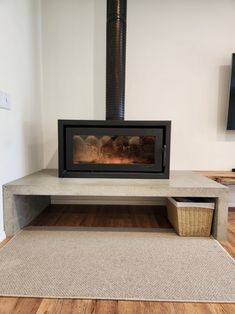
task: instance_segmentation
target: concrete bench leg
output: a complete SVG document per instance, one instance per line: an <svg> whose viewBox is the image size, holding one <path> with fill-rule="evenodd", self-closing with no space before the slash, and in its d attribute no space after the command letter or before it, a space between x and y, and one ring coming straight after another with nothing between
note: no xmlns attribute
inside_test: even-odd
<svg viewBox="0 0 235 314"><path fill-rule="evenodd" d="M222 195L216 199L216 204L213 222L212 235L213 233L214 238L218 240L218 241L222 241L227 239L227 233L228 213L228 195L227 193Z"/></svg>
<svg viewBox="0 0 235 314"><path fill-rule="evenodd" d="M4 227L6 236L13 236L17 231L21 229L27 225L43 211L50 203L50 196L20 195L15 195L5 189L3 191L4 213Z"/></svg>

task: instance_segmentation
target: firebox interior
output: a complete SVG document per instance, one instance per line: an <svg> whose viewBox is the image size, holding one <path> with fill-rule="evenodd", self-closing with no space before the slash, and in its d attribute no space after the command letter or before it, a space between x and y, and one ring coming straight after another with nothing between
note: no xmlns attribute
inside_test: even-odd
<svg viewBox="0 0 235 314"><path fill-rule="evenodd" d="M105 135L101 136L91 135L75 135L73 138L73 160L74 164L86 164L90 163L97 164L131 164L135 163L140 164L153 164L155 160L155 148L156 136L111 136Z"/></svg>

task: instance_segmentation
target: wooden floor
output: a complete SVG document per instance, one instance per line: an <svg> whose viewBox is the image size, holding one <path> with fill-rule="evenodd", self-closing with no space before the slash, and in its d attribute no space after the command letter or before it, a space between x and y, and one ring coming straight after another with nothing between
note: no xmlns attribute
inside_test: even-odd
<svg viewBox="0 0 235 314"><path fill-rule="evenodd" d="M20 313L24 314L33 313L59 313L64 314L71 313L81 314L85 313L102 314L137 314L141 313L148 314L157 314L172 313L179 314L188 313L190 314L203 313L207 314L212 313L235 313L235 304L184 303L150 302L122 301L86 300L51 299L29 298L5 298L0 298L0 314L7 313ZM138 206L119 206L69 205L53 205L46 209L32 224L37 225L62 226L123 227L141 227L146 228L150 227L167 228L172 228L167 220L165 209L161 208ZM235 259L235 210L229 212L228 229L228 241L222 242L222 244ZM2 246L10 239L7 239L0 245Z"/></svg>
<svg viewBox="0 0 235 314"><path fill-rule="evenodd" d="M166 208L164 207L148 206L142 206L98 205L51 205L39 216L32 222L32 225L55 226L72 226L95 227L126 227L130 228L134 227L139 228L172 228L167 218Z"/></svg>

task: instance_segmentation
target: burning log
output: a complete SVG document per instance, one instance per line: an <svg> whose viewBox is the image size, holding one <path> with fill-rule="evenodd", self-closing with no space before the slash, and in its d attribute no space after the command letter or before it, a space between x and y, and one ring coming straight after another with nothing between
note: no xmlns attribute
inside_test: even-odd
<svg viewBox="0 0 235 314"><path fill-rule="evenodd" d="M98 139L94 136L87 136L85 140L80 136L74 136L74 147L73 158L75 163L94 163L98 159L99 151L99 143Z"/></svg>
<svg viewBox="0 0 235 314"><path fill-rule="evenodd" d="M131 137L130 137L129 141L129 145L132 146L138 146L142 145L142 138L139 136L133 136Z"/></svg>
<svg viewBox="0 0 235 314"><path fill-rule="evenodd" d="M113 145L113 139L111 137L107 136L103 136L101 139L102 143L101 150L100 148L101 158L106 159L111 158L113 155L114 148Z"/></svg>
<svg viewBox="0 0 235 314"><path fill-rule="evenodd" d="M113 147L115 155L122 156L124 156L126 152L127 154L128 142L127 137L123 136L118 136L118 137L114 139L113 143Z"/></svg>
<svg viewBox="0 0 235 314"><path fill-rule="evenodd" d="M89 162L93 163L97 161L99 154L99 141L96 136L88 136L85 140L86 147L85 148L86 151L85 152L84 159L87 161L85 162Z"/></svg>
<svg viewBox="0 0 235 314"><path fill-rule="evenodd" d="M74 163L79 163L83 158L84 153L85 151L85 147L86 145L84 141L81 137L82 136L74 136L73 139L73 159Z"/></svg>

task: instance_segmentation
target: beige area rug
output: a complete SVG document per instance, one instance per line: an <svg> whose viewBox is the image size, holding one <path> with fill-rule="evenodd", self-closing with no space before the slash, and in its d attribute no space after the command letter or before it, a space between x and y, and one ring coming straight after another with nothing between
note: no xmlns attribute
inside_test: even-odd
<svg viewBox="0 0 235 314"><path fill-rule="evenodd" d="M172 301L212 302L235 302L235 262L215 240L208 238L181 238L172 232L147 232L86 228L40 227L30 227L20 232L4 247L0 251L0 296L22 296L58 298L72 298L105 299Z"/></svg>

